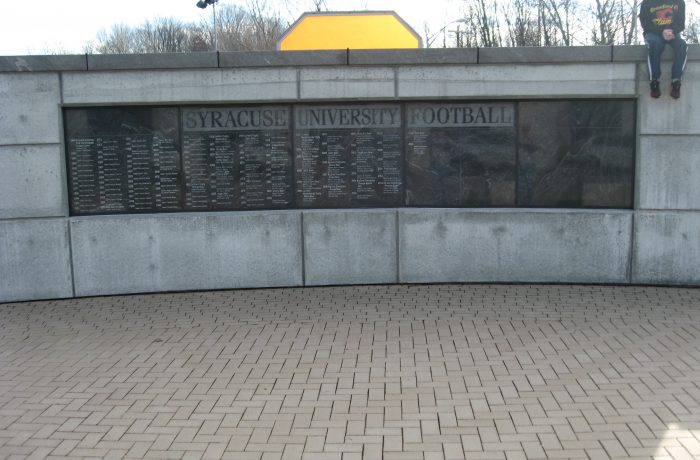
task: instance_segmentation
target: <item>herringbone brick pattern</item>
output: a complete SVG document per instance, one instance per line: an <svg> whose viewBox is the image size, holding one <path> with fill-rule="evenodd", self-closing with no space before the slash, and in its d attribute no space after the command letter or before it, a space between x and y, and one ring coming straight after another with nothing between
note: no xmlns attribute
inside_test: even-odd
<svg viewBox="0 0 700 460"><path fill-rule="evenodd" d="M206 458L307 460L416 459L672 459L700 458L700 290L648 287L455 285L393 286L345 287L227 291L92 298L0 305L0 458Z"/></svg>

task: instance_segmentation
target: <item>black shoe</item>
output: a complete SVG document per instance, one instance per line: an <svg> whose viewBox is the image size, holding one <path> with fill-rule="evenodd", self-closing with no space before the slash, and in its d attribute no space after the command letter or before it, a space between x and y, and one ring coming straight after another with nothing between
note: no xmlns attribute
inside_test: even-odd
<svg viewBox="0 0 700 460"><path fill-rule="evenodd" d="M672 98L677 99L680 97L681 80L674 80L671 85L671 89L670 94Z"/></svg>
<svg viewBox="0 0 700 460"><path fill-rule="evenodd" d="M650 96L653 98L658 98L662 95L661 94L660 88L658 80L652 80L650 83Z"/></svg>

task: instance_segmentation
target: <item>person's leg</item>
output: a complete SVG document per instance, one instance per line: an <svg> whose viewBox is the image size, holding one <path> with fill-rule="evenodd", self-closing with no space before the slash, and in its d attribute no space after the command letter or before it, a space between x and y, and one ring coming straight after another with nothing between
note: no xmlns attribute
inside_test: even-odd
<svg viewBox="0 0 700 460"><path fill-rule="evenodd" d="M665 47L665 43L662 37L653 33L647 33L645 36L645 40L648 50L648 63L649 79L652 81L658 80L661 75L661 56Z"/></svg>
<svg viewBox="0 0 700 460"><path fill-rule="evenodd" d="M672 80L681 80L682 74L684 70L686 64L687 58L687 45L685 41L679 36L668 42L673 49L674 53L674 59L672 69Z"/></svg>

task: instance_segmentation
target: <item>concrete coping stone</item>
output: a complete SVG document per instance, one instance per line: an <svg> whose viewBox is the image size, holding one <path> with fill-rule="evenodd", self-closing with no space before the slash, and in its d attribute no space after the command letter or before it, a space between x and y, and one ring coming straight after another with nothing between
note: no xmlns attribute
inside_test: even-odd
<svg viewBox="0 0 700 460"><path fill-rule="evenodd" d="M451 49L426 49L408 50L404 49L388 50L350 50L349 55L349 65L424 65L447 64L478 64L478 48L453 48Z"/></svg>
<svg viewBox="0 0 700 460"><path fill-rule="evenodd" d="M347 65L348 61L348 50L321 50L319 51L257 51L219 52L219 67L224 68L247 67L288 66L328 66Z"/></svg>
<svg viewBox="0 0 700 460"><path fill-rule="evenodd" d="M89 70L127 70L150 69L184 69L207 68L218 68L218 58L217 53L211 52L194 52L192 53L163 53L141 54L91 54L87 56Z"/></svg>
<svg viewBox="0 0 700 460"><path fill-rule="evenodd" d="M28 55L26 56L0 56L0 72L17 72L28 71L32 72L49 71L70 71L87 70L87 59L86 55Z"/></svg>
<svg viewBox="0 0 700 460"><path fill-rule="evenodd" d="M647 56L645 46L641 45L626 46L527 47L428 49L287 51L213 52L100 55L0 56L0 72L23 72L93 70L105 71L114 70L199 69L294 66L299 67L313 66L378 65L390 66L411 65L468 65L491 64L547 64L621 62L644 62ZM688 49L688 61L700 60L700 44L689 44ZM673 52L665 52L664 60L671 60Z"/></svg>
<svg viewBox="0 0 700 460"><path fill-rule="evenodd" d="M515 47L483 48L479 48L479 64L518 63L567 63L610 62L612 59L612 46L592 46L570 47L560 46L562 47Z"/></svg>
<svg viewBox="0 0 700 460"><path fill-rule="evenodd" d="M613 46L613 62L634 62L645 61L647 58L647 50L645 45L635 45L631 46ZM666 57L673 53L665 53L663 57Z"/></svg>

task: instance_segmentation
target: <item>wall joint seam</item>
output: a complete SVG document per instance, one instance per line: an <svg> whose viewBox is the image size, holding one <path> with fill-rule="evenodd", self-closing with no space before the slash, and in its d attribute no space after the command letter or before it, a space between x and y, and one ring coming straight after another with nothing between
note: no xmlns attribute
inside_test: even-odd
<svg viewBox="0 0 700 460"><path fill-rule="evenodd" d="M72 297L74 298L77 297L76 286L74 257L73 253L72 226L72 221L69 217L68 219L66 219L67 230L69 257L69 264L71 280Z"/></svg>
<svg viewBox="0 0 700 460"><path fill-rule="evenodd" d="M399 235L400 229L400 217L399 215L400 213L398 209L395 212L395 234L396 256L396 281L395 279L396 284L399 284L401 279L400 274L400 233Z"/></svg>
<svg viewBox="0 0 700 460"><path fill-rule="evenodd" d="M307 286L306 281L306 265L305 261L306 257L305 238L304 225L304 213L302 210L300 213L300 228L301 250L301 264L302 286Z"/></svg>

